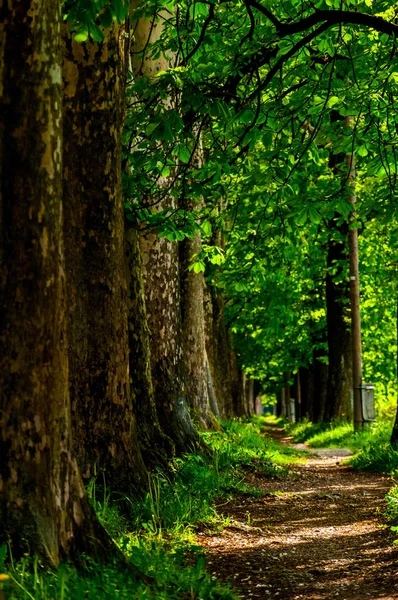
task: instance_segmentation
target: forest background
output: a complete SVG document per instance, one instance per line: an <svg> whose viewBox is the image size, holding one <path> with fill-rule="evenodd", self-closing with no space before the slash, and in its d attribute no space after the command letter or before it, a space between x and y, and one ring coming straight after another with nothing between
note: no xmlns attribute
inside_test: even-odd
<svg viewBox="0 0 398 600"><path fill-rule="evenodd" d="M14 557L33 551L53 567L66 559L79 562L83 553L102 561L115 554L114 543L97 518L83 484L100 477L104 486L123 497L122 506L151 492L148 470L170 470L170 458L206 450L199 430L220 431L219 419L253 415L259 394L278 396L278 412L289 418L296 417L329 422L340 418L363 425L355 395L365 379L375 384L378 419L385 422L385 442L397 443L396 398L397 337L397 229L396 208L398 116L394 107L398 84L395 6L390 2L345 0L268 2L142 2L67 0L62 5L45 0L8 1L1 9L0 38L2 42L0 155L1 175L0 265L1 513L0 541L11 545ZM359 328L354 249L359 237L361 324Z"/></svg>

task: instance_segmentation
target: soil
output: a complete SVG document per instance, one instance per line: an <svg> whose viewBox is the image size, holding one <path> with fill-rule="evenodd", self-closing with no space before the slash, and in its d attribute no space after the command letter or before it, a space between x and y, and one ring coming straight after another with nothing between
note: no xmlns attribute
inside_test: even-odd
<svg viewBox="0 0 398 600"><path fill-rule="evenodd" d="M388 476L369 473L358 473L341 463L350 451L342 449L313 451L306 463L292 466L291 473L286 479L278 480L251 474L246 483L257 487L265 494L259 498L236 496L218 510L232 521L220 534L200 532L198 541L206 552L208 570L223 582L229 582L240 598L327 600L331 599L348 600L398 600L398 546L392 544L396 537L386 525L383 515L385 508L385 495L393 484ZM276 429L270 434L284 443L291 442L281 429Z"/></svg>

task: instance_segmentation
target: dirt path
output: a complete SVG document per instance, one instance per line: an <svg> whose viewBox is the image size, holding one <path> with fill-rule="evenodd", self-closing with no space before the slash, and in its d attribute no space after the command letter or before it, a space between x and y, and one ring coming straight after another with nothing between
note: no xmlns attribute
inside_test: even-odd
<svg viewBox="0 0 398 600"><path fill-rule="evenodd" d="M231 519L231 523L221 534L213 535L199 534L199 540L207 554L208 569L223 581L229 581L244 599L253 598L291 600L295 599L384 600L398 599L398 547L392 545L394 537L388 529L384 527L381 513L385 507L384 496L391 486L390 478L378 474L357 473L340 464L341 451L329 451L310 456L306 464L294 466L292 475L285 480L254 479L247 482L270 494L260 498L236 497L219 510ZM282 438L282 430L277 430L272 435Z"/></svg>

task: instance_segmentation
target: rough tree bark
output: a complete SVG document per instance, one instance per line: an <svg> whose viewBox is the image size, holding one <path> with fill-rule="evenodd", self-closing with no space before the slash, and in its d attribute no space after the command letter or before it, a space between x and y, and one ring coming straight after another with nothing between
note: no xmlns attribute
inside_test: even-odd
<svg viewBox="0 0 398 600"><path fill-rule="evenodd" d="M0 544L10 542L14 557L33 550L54 567L63 559L76 557L79 551L103 556L112 544L99 525L88 502L71 449L71 434L65 308L64 254L62 240L62 96L61 4L50 0L10 0L1 7L0 38L3 55L0 70L0 158L2 186L0 200Z"/></svg>
<svg viewBox="0 0 398 600"><path fill-rule="evenodd" d="M201 239L199 233L195 238L187 239L180 243L181 304L183 335L184 358L186 370L186 397L193 416L203 429L210 429L219 428L216 419L211 407L209 393L206 350L205 343L204 287L204 278L202 273L196 273L188 268L191 263L192 256L199 253L201 249Z"/></svg>
<svg viewBox="0 0 398 600"><path fill-rule="evenodd" d="M144 287L138 230L130 224L126 224L126 251L129 269L129 312L128 319L129 333L131 390L134 414L136 415L139 440L145 462L151 468L163 465L171 455L175 454L175 448L171 439L165 435L160 426L157 413L151 371L150 338L144 292Z"/></svg>
<svg viewBox="0 0 398 600"><path fill-rule="evenodd" d="M70 382L75 449L84 477L92 477L95 470L104 472L106 484L121 492L141 492L147 488L146 472L138 444L130 394L128 332L127 316L128 312L127 269L125 254L124 219L121 184L121 137L124 113L125 63L120 28L114 23L101 44L94 43L76 44L67 34L64 66L65 78L64 99L65 145L64 188L66 259L69 298Z"/></svg>
<svg viewBox="0 0 398 600"><path fill-rule="evenodd" d="M186 387L185 382L181 312L180 273L178 245L164 238L159 239L155 231L149 230L141 233L140 242L142 255L145 296L150 334L150 345L152 376L157 410L160 424L163 430L175 443L176 451L180 453L192 450L198 445L200 439L193 425L186 401ZM136 76L154 77L161 70L166 70L169 64L162 55L154 60L150 52L145 52L149 42L155 42L160 36L162 29L162 21L153 21L141 19L134 25L133 69ZM176 199L167 195L157 206L159 210L176 208Z"/></svg>

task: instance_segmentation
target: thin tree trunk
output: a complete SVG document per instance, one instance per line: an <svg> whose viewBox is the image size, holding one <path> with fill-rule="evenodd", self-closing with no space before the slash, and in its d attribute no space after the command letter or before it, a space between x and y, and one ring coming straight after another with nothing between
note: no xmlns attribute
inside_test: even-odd
<svg viewBox="0 0 398 600"><path fill-rule="evenodd" d="M228 350L230 370L231 380L231 385L233 408L233 417L242 417L246 415L243 388L243 374L239 368L237 361L236 353L233 347L232 335L228 334Z"/></svg>
<svg viewBox="0 0 398 600"><path fill-rule="evenodd" d="M300 418L304 418L309 417L310 395L310 372L308 368L300 367L299 371L300 375L300 395L301 401Z"/></svg>
<svg viewBox="0 0 398 600"><path fill-rule="evenodd" d="M101 44L93 42L78 45L67 35L65 61L65 153L64 182L66 260L69 299L70 379L75 451L85 477L92 477L96 470L105 473L105 483L120 492L141 492L147 488L147 476L138 443L130 393L129 369L127 268L125 259L124 214L121 185L121 138L124 110L125 65L120 26L114 24Z"/></svg>
<svg viewBox="0 0 398 600"><path fill-rule="evenodd" d="M61 559L74 559L80 551L104 557L113 545L100 526L88 502L71 449L71 429L65 308L65 268L62 235L62 58L60 30L61 4L53 1L9 0L2 7L0 38L2 42L2 58L0 90L1 125L0 130L0 158L2 186L0 200L0 544L10 543L13 556L32 551L55 567Z"/></svg>
<svg viewBox="0 0 398 600"><path fill-rule="evenodd" d="M291 400L290 387L290 381L289 383L290 376L289 372L284 372L285 395L286 412L286 416L289 421L292 421Z"/></svg>
<svg viewBox="0 0 398 600"><path fill-rule="evenodd" d="M312 390L313 400L313 405L311 419L315 422L322 422L325 418L325 410L327 397L328 381L328 365L319 360L320 356L318 351L314 351L313 368L313 386Z"/></svg>
<svg viewBox="0 0 398 600"><path fill-rule="evenodd" d="M362 410L362 399L361 395L362 377L362 354L361 331L360 306L359 271L358 242L358 228L354 227L352 221L355 221L356 215L353 211L348 235L350 277L350 298L351 320L352 354L352 372L354 407L354 429L360 429L364 424ZM348 175L349 195L349 199L354 211L356 202L355 179L355 154L347 154L346 159L346 167ZM345 119L345 127L351 127L351 117L347 116Z"/></svg>
<svg viewBox="0 0 398 600"><path fill-rule="evenodd" d="M397 408L396 415L391 437L390 442L393 447L398 446L398 401L397 403ZM396 301L396 337L397 341L396 362L396 381L398 384L398 296L397 294Z"/></svg>

